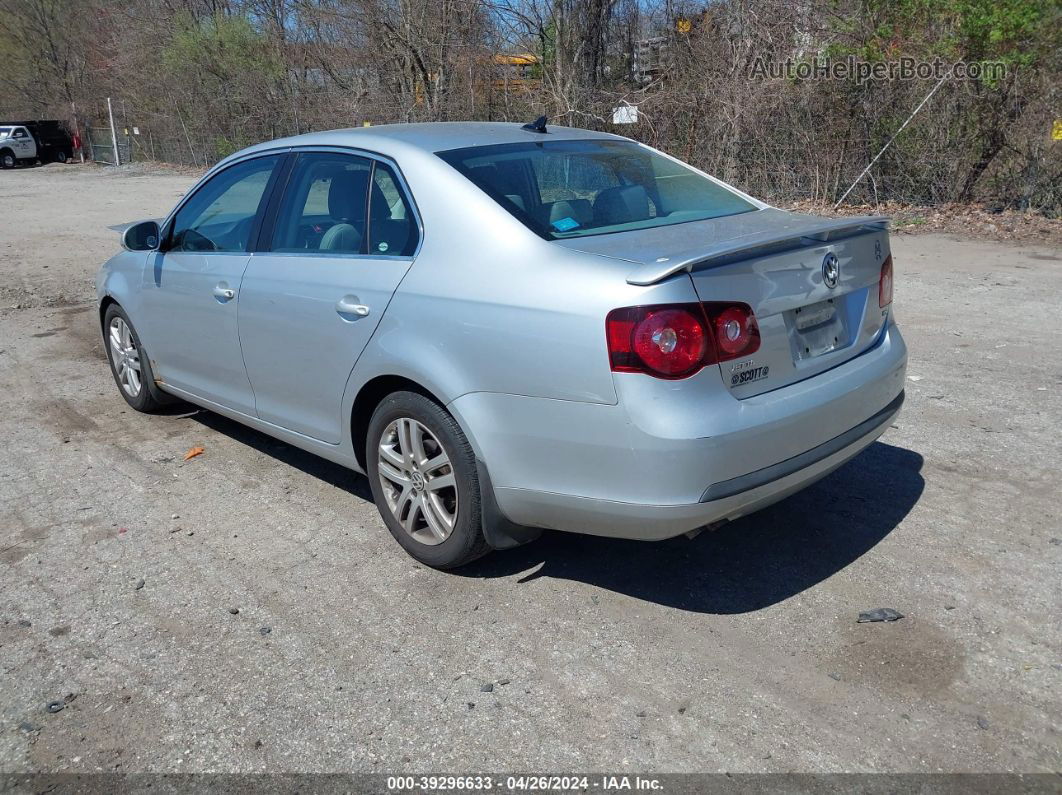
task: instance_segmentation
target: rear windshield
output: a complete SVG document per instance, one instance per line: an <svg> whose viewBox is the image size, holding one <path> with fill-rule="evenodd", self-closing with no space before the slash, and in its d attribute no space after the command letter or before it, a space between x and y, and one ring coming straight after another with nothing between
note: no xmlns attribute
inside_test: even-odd
<svg viewBox="0 0 1062 795"><path fill-rule="evenodd" d="M548 239L561 239L664 226L732 215L758 209L751 202L681 164L633 142L604 140L564 140L474 147L438 152L438 156L450 164L536 233Z"/></svg>

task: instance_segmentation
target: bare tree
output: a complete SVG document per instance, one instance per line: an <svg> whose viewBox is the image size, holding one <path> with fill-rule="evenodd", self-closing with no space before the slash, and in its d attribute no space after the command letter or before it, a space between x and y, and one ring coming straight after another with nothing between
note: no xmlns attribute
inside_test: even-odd
<svg viewBox="0 0 1062 795"><path fill-rule="evenodd" d="M5 113L69 117L72 102L86 115L102 115L106 97L113 97L122 127L138 127L145 135L134 143L150 156L202 164L257 140L319 129L372 123L467 119L527 121L544 112L555 123L617 131L667 150L747 190L773 200L835 200L890 140L891 144L852 194L851 200L937 202L985 199L1056 213L1062 211L1062 151L1046 134L1059 107L1062 14L1051 0L1013 0L1021 14L985 0L943 0L933 4L862 0L487 0L0 0L0 54L6 66L0 101ZM764 65L848 56L886 61L902 56L929 59L941 51L974 61L1002 58L1010 69L1002 79L947 80L925 110L892 142L892 136L930 87L925 80L812 78L764 73ZM637 124L613 126L613 110L624 104L638 107ZM978 15L962 13L963 3L980 3Z"/></svg>

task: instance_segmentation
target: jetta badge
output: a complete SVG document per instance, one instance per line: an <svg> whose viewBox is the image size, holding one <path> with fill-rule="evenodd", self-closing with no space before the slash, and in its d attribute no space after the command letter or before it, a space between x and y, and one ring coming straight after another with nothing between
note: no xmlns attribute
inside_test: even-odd
<svg viewBox="0 0 1062 795"><path fill-rule="evenodd" d="M831 252L826 255L822 264L822 269L823 281L828 288L835 288L838 282L839 276L839 263L837 257Z"/></svg>

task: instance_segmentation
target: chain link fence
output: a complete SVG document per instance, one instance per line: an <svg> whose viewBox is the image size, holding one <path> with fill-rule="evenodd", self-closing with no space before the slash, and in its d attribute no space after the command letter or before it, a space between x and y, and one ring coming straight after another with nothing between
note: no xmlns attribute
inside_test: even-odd
<svg viewBox="0 0 1062 795"><path fill-rule="evenodd" d="M827 133L813 140L800 140L780 135L760 134L748 139L737 137L704 149L669 140L655 141L647 131L633 125L595 124L603 130L642 139L763 200L777 204L799 201L833 203L850 187L882 147L883 138L835 138ZM162 115L149 115L141 122L134 113L115 127L120 163L155 162L205 169L231 153L261 140L310 131L407 120L400 108L377 108L378 116L365 118L355 105L333 115L302 115L298 129L271 129L272 134L206 138L190 132L180 119ZM887 202L917 205L936 205L954 201L957 187L970 163L952 151L928 148L919 144L919 131L912 127L884 153L846 199L846 204L877 204ZM990 201L994 194L1032 197L1045 183L1044 171L1058 170L1057 156L1040 161L1006 150L982 180L980 196ZM114 164L114 148L109 127L96 123L86 128L85 156L106 164ZM1061 196L1054 203L1062 205Z"/></svg>
<svg viewBox="0 0 1062 795"><path fill-rule="evenodd" d="M119 132L115 139L112 139L110 128L106 127L90 126L85 129L83 148L86 158L110 165L115 165L115 144L117 144L117 150L120 163L129 163L132 159L132 146L128 136L123 135Z"/></svg>

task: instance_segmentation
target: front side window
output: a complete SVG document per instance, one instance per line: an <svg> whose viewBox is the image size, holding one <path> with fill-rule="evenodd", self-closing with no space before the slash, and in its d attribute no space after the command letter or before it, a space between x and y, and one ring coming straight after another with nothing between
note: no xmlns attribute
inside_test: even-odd
<svg viewBox="0 0 1062 795"><path fill-rule="evenodd" d="M17 138L23 138L28 136L27 131L23 128L15 128L14 132L12 137Z"/></svg>
<svg viewBox="0 0 1062 795"><path fill-rule="evenodd" d="M756 210L756 206L732 191L685 166L633 142L598 139L506 144L443 151L436 154L473 182L528 227L546 239L561 239L656 227L726 216Z"/></svg>
<svg viewBox="0 0 1062 795"><path fill-rule="evenodd" d="M358 254L364 253L366 240L366 204L373 162L365 157L335 153L301 153L289 178L274 227L271 251L283 253L306 253L310 252Z"/></svg>
<svg viewBox="0 0 1062 795"><path fill-rule="evenodd" d="M243 252L249 250L251 233L266 198L266 189L273 172L281 160L281 155L272 155L244 161L228 168L211 178L184 204L175 216L166 250L204 252Z"/></svg>

